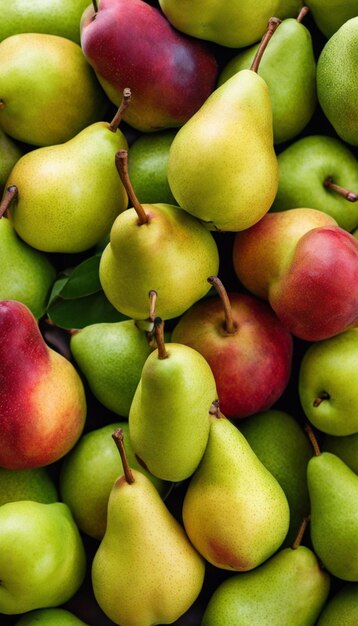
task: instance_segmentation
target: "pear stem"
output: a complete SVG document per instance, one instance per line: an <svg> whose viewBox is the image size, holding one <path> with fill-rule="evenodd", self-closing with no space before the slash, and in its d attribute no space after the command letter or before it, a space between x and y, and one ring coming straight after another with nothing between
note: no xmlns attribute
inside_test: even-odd
<svg viewBox="0 0 358 626"><path fill-rule="evenodd" d="M306 424L304 428L308 436L313 448L315 456L320 456L321 452L316 437L312 428L310 424Z"/></svg>
<svg viewBox="0 0 358 626"><path fill-rule="evenodd" d="M303 6L300 11L296 19L297 23L301 23L305 17L309 12L310 11L309 7L305 6Z"/></svg>
<svg viewBox="0 0 358 626"><path fill-rule="evenodd" d="M351 202L356 202L358 199L358 194L341 186L334 183L331 177L328 177L324 182L324 187L331 189L336 192L347 200Z"/></svg>
<svg viewBox="0 0 358 626"><path fill-rule="evenodd" d="M1 98L0 103L0 110L4 109L6 105L5 104L5 103Z"/></svg>
<svg viewBox="0 0 358 626"><path fill-rule="evenodd" d="M8 210L13 200L17 197L18 193L18 189L15 185L11 185L6 188L2 201L0 205L0 219Z"/></svg>
<svg viewBox="0 0 358 626"><path fill-rule="evenodd" d="M218 419L224 417L221 412L220 409L219 401L217 400L216 400L212 402L212 403L209 410L209 414L216 417Z"/></svg>
<svg viewBox="0 0 358 626"><path fill-rule="evenodd" d="M128 168L128 151L124 149L117 151L115 158L115 163L122 182L138 216L138 225L142 225L149 222L149 217L146 213L143 207L138 200L136 196L129 177Z"/></svg>
<svg viewBox="0 0 358 626"><path fill-rule="evenodd" d="M124 113L128 106L131 100L131 92L130 88L125 88L123 91L122 100L118 109L115 115L109 125L109 131L116 132L121 121Z"/></svg>
<svg viewBox="0 0 358 626"><path fill-rule="evenodd" d="M149 292L150 306L149 319L154 322L155 318L155 313L157 297L157 292L154 290L150 290Z"/></svg>
<svg viewBox="0 0 358 626"><path fill-rule="evenodd" d="M325 400L326 400L330 399L330 395L325 391L322 391L320 395L313 401L313 407L317 407Z"/></svg>
<svg viewBox="0 0 358 626"><path fill-rule="evenodd" d="M125 479L128 484L133 484L135 481L130 467L128 461L125 449L124 442L124 438L123 429L119 428L114 431L112 437L115 442L120 454L124 473Z"/></svg>
<svg viewBox="0 0 358 626"><path fill-rule="evenodd" d="M207 279L210 284L214 286L222 302L224 310L225 316L225 329L226 333L231 335L237 333L237 327L234 323L232 313L232 309L228 295L226 290L223 284L220 279L216 276L211 276Z"/></svg>
<svg viewBox="0 0 358 626"><path fill-rule="evenodd" d="M281 22L280 18L271 17L269 21L267 30L262 39L258 49L254 58L251 65L250 70L257 73L258 71L260 62L266 48L272 36Z"/></svg>
<svg viewBox="0 0 358 626"><path fill-rule="evenodd" d="M166 348L164 338L164 321L159 317L154 318L154 334L157 346L158 352L158 358L161 360L168 358L168 354Z"/></svg>
<svg viewBox="0 0 358 626"><path fill-rule="evenodd" d="M307 515L303 520L298 530L298 532L291 547L293 548L291 549L296 549L300 546L305 532L307 528L308 524L310 520L310 515Z"/></svg>
<svg viewBox="0 0 358 626"><path fill-rule="evenodd" d="M98 11L98 9L97 0L92 0L93 7L96 14Z"/></svg>

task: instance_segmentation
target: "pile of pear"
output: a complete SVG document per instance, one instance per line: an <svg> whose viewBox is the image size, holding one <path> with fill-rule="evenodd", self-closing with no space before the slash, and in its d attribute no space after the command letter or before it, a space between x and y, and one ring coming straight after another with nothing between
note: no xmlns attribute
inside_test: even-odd
<svg viewBox="0 0 358 626"><path fill-rule="evenodd" d="M168 624L214 626L355 626L358 622L358 300L358 9L356 1L272 0L252 6L249 2L145 0L53 1L1 3L0 50L0 380L0 622L6 626L151 626ZM104 297L119 317L119 322L103 319L69 328L55 326L49 304L77 265L99 255L98 278Z"/></svg>

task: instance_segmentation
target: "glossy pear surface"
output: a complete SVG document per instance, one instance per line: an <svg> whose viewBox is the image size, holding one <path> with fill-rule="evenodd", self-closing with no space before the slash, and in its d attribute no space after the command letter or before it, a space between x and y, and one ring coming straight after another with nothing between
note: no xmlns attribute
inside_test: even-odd
<svg viewBox="0 0 358 626"><path fill-rule="evenodd" d="M290 507L290 527L284 543L286 547L292 544L298 532L303 519L309 514L310 506L306 475L308 462L312 455L311 445L301 425L291 414L275 409L258 413L239 423L238 427L259 459L278 481L285 493Z"/></svg>
<svg viewBox="0 0 358 626"><path fill-rule="evenodd" d="M10 206L10 219L15 229L21 238L36 249L48 252L68 253L84 251L98 243L109 231L118 213L127 207L127 196L117 172L114 161L116 150L127 147L127 142L121 131L111 132L108 122L96 122L83 130L67 142L58 145L42 147L29 152L18 161L13 169L7 182L7 186L15 185L18 189L18 196Z"/></svg>
<svg viewBox="0 0 358 626"><path fill-rule="evenodd" d="M292 18L283 21L273 35L260 63L259 74L267 82L272 102L273 126L274 143L278 144L291 139L300 133L309 122L315 110L317 102L316 91L316 65L310 32L302 23ZM236 55L227 63L219 77L218 86L222 84L238 71L249 69L259 46L255 44Z"/></svg>
<svg viewBox="0 0 358 626"><path fill-rule="evenodd" d="M255 626L262 624L269 626L313 626L327 599L330 587L330 577L320 566L314 553L304 545L295 549L287 548L282 550L254 571L237 574L224 581L214 592L205 611L201 626Z"/></svg>
<svg viewBox="0 0 358 626"><path fill-rule="evenodd" d="M3 104L0 108L0 124L3 131L13 138L35 146L43 146L62 143L70 139L87 126L102 118L107 107L107 101L91 68L86 61L79 45L66 38L55 35L39 33L21 33L7 38L0 43L0 100Z"/></svg>
<svg viewBox="0 0 358 626"><path fill-rule="evenodd" d="M2 435L0 443L0 466L9 469L29 469L50 464L65 455L74 445L82 433L86 416L86 399L82 381L72 364L60 354L47 346L43 339L36 320L26 306L16 301L0 301L0 422Z"/></svg>
<svg viewBox="0 0 358 626"><path fill-rule="evenodd" d="M321 342L316 342L308 348L300 364L299 379L299 394L302 407L306 416L313 425L321 431L331 435L340 436L353 435L358 433L358 390L356 382L358 378L358 328L351 328L331 338Z"/></svg>
<svg viewBox="0 0 358 626"><path fill-rule="evenodd" d="M318 27L326 37L328 40L346 21L358 15L358 9L356 0L344 0L343 2L340 0L308 0L306 4L309 6L312 15L315 22Z"/></svg>
<svg viewBox="0 0 358 626"><path fill-rule="evenodd" d="M134 454L130 440L128 422L116 422L93 430L83 435L75 446L66 456L62 464L59 479L61 498L69 507L80 530L92 537L101 540L106 530L108 498L114 482L122 472L122 468L118 451L112 438L112 434L116 428L122 428L128 461L131 467L147 475L163 498L170 485L152 475L139 465Z"/></svg>
<svg viewBox="0 0 358 626"><path fill-rule="evenodd" d="M129 430L131 442L136 455L141 459L150 472L162 479L177 482L188 478L196 469L203 455L208 439L210 426L209 413L212 404L217 398L215 379L209 365L201 354L188 346L169 342L166 346L168 357L164 359L158 358L158 350L152 351L143 367L141 378L134 396L129 415Z"/></svg>
<svg viewBox="0 0 358 626"><path fill-rule="evenodd" d="M284 150L278 155L279 173L279 183L277 193L271 211L279 211L288 210L294 207L309 207L323 211L335 219L339 226L347 230L351 231L358 226L358 202L352 203L332 189L325 186L325 180L330 179L334 183L354 192L358 193L358 162L352 151L340 140L334 137L319 135L311 135L299 139Z"/></svg>
<svg viewBox="0 0 358 626"><path fill-rule="evenodd" d="M187 121L205 100L214 88L217 76L217 65L214 55L202 42L186 37L173 28L157 7L152 6L141 0L115 0L101 0L97 13L90 5L81 18L81 47L88 62L94 69L99 81L110 100L118 106L124 88L130 87L132 94L131 105L124 114L125 121L138 130L148 132L180 126Z"/></svg>
<svg viewBox="0 0 358 626"><path fill-rule="evenodd" d="M58 501L59 499L55 482L46 467L35 468L28 470L21 470L7 469L0 467L0 505L21 500L31 500L44 503L52 503Z"/></svg>
<svg viewBox="0 0 358 626"><path fill-rule="evenodd" d="M2 194L7 179L10 173L12 168L15 164L18 159L22 156L23 152L20 146L9 137L0 129L0 160L1 164L0 175L0 194Z"/></svg>
<svg viewBox="0 0 358 626"><path fill-rule="evenodd" d="M335 626L339 624L342 626L355 626L358 620L358 583L346 583L329 601L324 608L317 623L317 626Z"/></svg>
<svg viewBox="0 0 358 626"><path fill-rule="evenodd" d="M28 245L18 236L9 219L3 217L0 221L0 258L2 270L2 275L0 281L0 300L17 300L26 305L38 320L45 312L51 288L55 279L56 274L55 269L45 255Z"/></svg>
<svg viewBox="0 0 358 626"><path fill-rule="evenodd" d="M86 560L84 548L78 529L67 506L62 503L45 504L26 500L5 504L0 507L0 574L2 583L0 587L0 613L13 615L36 609L60 605L70 599L82 584L85 574Z"/></svg>
<svg viewBox="0 0 358 626"><path fill-rule="evenodd" d="M235 235L233 254L234 269L241 283L254 294L268 300L278 317L295 336L308 341L319 341L335 335L356 324L358 317L358 242L351 234L339 227L334 219L319 210L301 207L287 211L266 214L259 223L246 230Z"/></svg>
<svg viewBox="0 0 358 626"><path fill-rule="evenodd" d="M138 218L134 209L128 209L116 218L110 233L110 242L105 249L101 258L99 273L101 283L108 300L121 312L129 317L139 320L148 318L148 294L151 289L157 291L156 315L166 320L181 315L185 310L209 291L208 276L216 274L218 270L219 256L216 244L210 232L197 220L177 207L165 204L144 205L143 208L149 216L149 222L138 227Z"/></svg>
<svg viewBox="0 0 358 626"><path fill-rule="evenodd" d="M327 451L332 453L339 457L343 461L358 475L358 433L346 436L339 436L325 435L320 443L320 447L322 451Z"/></svg>
<svg viewBox="0 0 358 626"><path fill-rule="evenodd" d="M151 350L146 334L143 330L139 329L133 320L125 320L120 322L94 324L86 327L72 335L70 343L71 351L79 367L86 379L92 392L104 406L122 417L128 417L131 404L135 391L139 382L143 366Z"/></svg>
<svg viewBox="0 0 358 626"><path fill-rule="evenodd" d="M189 608L199 594L204 580L205 566L204 561L190 543L182 527L172 515L162 501L157 491L148 478L139 472L132 470L134 483L128 484L123 476L117 479L111 491L108 507L108 521L106 533L94 557L92 567L92 585L97 602L109 618L116 624L149 626L174 622Z"/></svg>
<svg viewBox="0 0 358 626"><path fill-rule="evenodd" d="M356 77L356 69L358 62L358 16L347 20L330 38L320 53L317 64L317 91L318 99L324 114L332 125L339 137L344 141L354 146L358 146L358 112L357 108L358 90L358 83Z"/></svg>
<svg viewBox="0 0 358 626"><path fill-rule="evenodd" d="M285 538L289 525L289 508L285 494L277 481L256 456L243 435L228 419L212 417L209 439L202 461L190 481L183 503L183 520L186 531L192 543L203 556L214 566L231 571L247 571L257 567L276 552Z"/></svg>
<svg viewBox="0 0 358 626"><path fill-rule="evenodd" d="M168 167L168 179L171 190L180 207L206 224L208 228L229 231L239 231L247 228L260 220L270 208L276 194L278 181L278 163L273 147L272 111L271 99L266 82L252 70L243 70L233 76L211 94L202 106L178 132L170 148Z"/></svg>
<svg viewBox="0 0 358 626"><path fill-rule="evenodd" d="M358 520L357 516L358 504L358 476L337 456L328 452L324 452L308 461L307 476L311 505L310 533L314 551L330 573L340 579L352 582L358 582Z"/></svg>

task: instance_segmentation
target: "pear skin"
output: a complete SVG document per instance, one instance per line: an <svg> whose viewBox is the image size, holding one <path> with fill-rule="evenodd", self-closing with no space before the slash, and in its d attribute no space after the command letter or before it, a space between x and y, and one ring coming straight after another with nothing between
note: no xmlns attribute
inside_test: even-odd
<svg viewBox="0 0 358 626"><path fill-rule="evenodd" d="M193 544L206 560L216 567L227 570L244 572L257 567L276 552L284 540L289 526L289 507L285 494L277 481L257 457L240 431L228 419L222 417L211 417L211 425L208 443L202 460L191 480L185 495L183 506L183 520L186 531Z"/></svg>
<svg viewBox="0 0 358 626"><path fill-rule="evenodd" d="M116 624L124 624L128 626L152 626L156 624L169 624L178 619L191 605L199 594L203 584L205 569L205 562L192 546L179 522L173 517L162 501L156 489L147 477L132 469L133 482L129 485L124 476L119 477L114 484L109 498L108 509L108 520L106 532L93 559L92 568L92 585L97 602L109 618Z"/></svg>

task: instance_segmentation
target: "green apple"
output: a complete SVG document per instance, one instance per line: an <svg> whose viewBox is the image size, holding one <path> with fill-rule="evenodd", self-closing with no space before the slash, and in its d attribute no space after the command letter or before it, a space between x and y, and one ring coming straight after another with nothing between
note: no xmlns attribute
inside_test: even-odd
<svg viewBox="0 0 358 626"><path fill-rule="evenodd" d="M112 438L113 432L118 428L123 428L127 457L131 467L147 475L153 483L162 497L168 492L169 483L161 480L153 476L137 463L130 441L127 422L109 424L87 433L81 437L78 443L65 458L62 465L60 475L60 491L62 500L69 506L79 528L93 538L101 539L105 533L107 518L107 507L109 495L114 482L123 473L121 461L116 445Z"/></svg>
<svg viewBox="0 0 358 626"><path fill-rule="evenodd" d="M61 502L47 504L30 501L20 501L3 504L0 509L0 613L13 615L23 613L34 609L58 606L70 599L79 588L83 581L86 568L86 558L84 548L80 534L67 505Z"/></svg>
<svg viewBox="0 0 358 626"><path fill-rule="evenodd" d="M342 436L351 435L358 432L358 328L351 328L331 338L312 344L307 350L300 364L299 379L299 396L303 410L309 420L316 428L325 433L336 436Z"/></svg>

